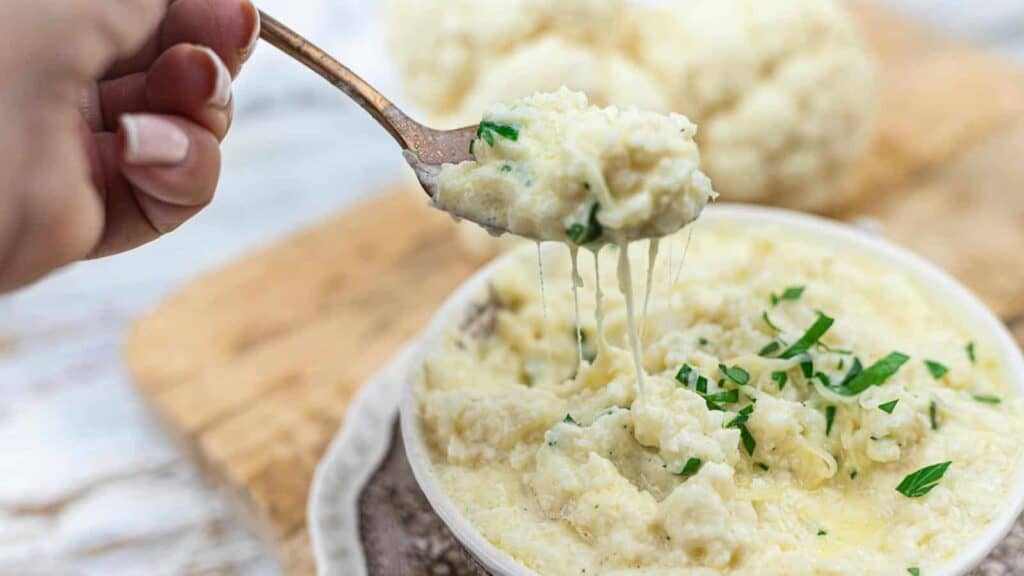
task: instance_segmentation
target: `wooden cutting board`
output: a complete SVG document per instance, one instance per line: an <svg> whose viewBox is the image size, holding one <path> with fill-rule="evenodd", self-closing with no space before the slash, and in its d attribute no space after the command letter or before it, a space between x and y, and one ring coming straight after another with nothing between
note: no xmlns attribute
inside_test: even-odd
<svg viewBox="0 0 1024 576"><path fill-rule="evenodd" d="M398 347L416 334L439 303L482 262L461 250L450 219L425 207L423 197L409 191L392 191L314 228L197 280L138 321L127 342L127 361L141 391L170 430L238 504L238 510L275 546L289 575L315 571L305 524L306 500L315 465L340 424L348 402L364 380L384 364ZM885 12L858 5L854 8L880 64L881 112L871 152L847 184L856 188L858 202L834 215L846 219L869 217L879 220L886 235L936 261L973 287L1024 339L1024 79L1010 64L943 38Z"/></svg>

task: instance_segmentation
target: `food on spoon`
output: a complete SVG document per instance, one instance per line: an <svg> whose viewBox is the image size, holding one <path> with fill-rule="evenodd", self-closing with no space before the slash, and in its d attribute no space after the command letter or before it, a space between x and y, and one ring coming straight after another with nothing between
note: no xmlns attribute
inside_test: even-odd
<svg viewBox="0 0 1024 576"><path fill-rule="evenodd" d="M433 201L438 208L493 228L533 239L563 241L578 245L596 245L663 236L677 231L697 218L707 202L715 196L708 178L700 171L700 155L694 140L697 128L680 114L665 115L634 109L599 108L589 105L586 95L564 89L548 94L538 94L508 105L495 105L485 113L471 147L475 160L443 167L437 178Z"/></svg>

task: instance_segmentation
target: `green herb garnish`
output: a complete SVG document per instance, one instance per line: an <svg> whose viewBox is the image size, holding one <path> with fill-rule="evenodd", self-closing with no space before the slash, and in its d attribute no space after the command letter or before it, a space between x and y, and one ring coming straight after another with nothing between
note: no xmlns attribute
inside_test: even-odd
<svg viewBox="0 0 1024 576"><path fill-rule="evenodd" d="M983 403L996 405L1001 403L1002 401L1000 397L992 395L980 394L972 395L973 399L979 402Z"/></svg>
<svg viewBox="0 0 1024 576"><path fill-rule="evenodd" d="M788 300L797 300L801 297L805 290L805 286L795 286L791 287L787 287L779 296L773 293L770 296L771 303L773 307L777 306L780 302Z"/></svg>
<svg viewBox="0 0 1024 576"><path fill-rule="evenodd" d="M719 364L719 369L723 375L724 375L730 380L740 385L747 385L750 379L750 375L746 370L739 366L726 367L724 364Z"/></svg>
<svg viewBox="0 0 1024 576"><path fill-rule="evenodd" d="M834 423L836 412L836 407L831 405L826 407L825 411L826 425L826 436L829 436Z"/></svg>
<svg viewBox="0 0 1024 576"><path fill-rule="evenodd" d="M907 497L912 498L922 497L931 491L939 482L951 464L952 462L948 461L927 466L905 477L901 483L897 486L896 490Z"/></svg>
<svg viewBox="0 0 1024 576"><path fill-rule="evenodd" d="M788 374L783 371L776 371L771 373L771 379L777 383L780 391L784 388L788 380Z"/></svg>
<svg viewBox="0 0 1024 576"><path fill-rule="evenodd" d="M572 414L567 413L563 419L563 423L569 424L577 426L581 426L580 425L571 415Z"/></svg>
<svg viewBox="0 0 1024 576"><path fill-rule="evenodd" d="M701 459L695 457L691 457L686 462L680 471L675 475L687 478L695 474L699 471L703 464Z"/></svg>
<svg viewBox="0 0 1024 576"><path fill-rule="evenodd" d="M787 359L795 357L808 351L828 330L834 322L834 319L824 314L819 312L818 318L805 333L778 357L782 359Z"/></svg>
<svg viewBox="0 0 1024 576"><path fill-rule="evenodd" d="M817 536L825 536L829 533L824 529L818 529L817 534Z"/></svg>
<svg viewBox="0 0 1024 576"><path fill-rule="evenodd" d="M870 387L880 385L893 375L909 360L909 356L898 352L893 352L860 372L848 382L844 382L837 391L841 394L847 396L859 394Z"/></svg>
<svg viewBox="0 0 1024 576"><path fill-rule="evenodd" d="M737 416L726 425L726 427L734 427L739 429L741 436L741 440L745 449L751 457L756 449L756 442L746 426L746 423L754 409L754 405L749 405L737 413Z"/></svg>
<svg viewBox="0 0 1024 576"><path fill-rule="evenodd" d="M688 388L689 384L690 375L695 372L694 368L687 363L684 363L677 372L675 379L681 384Z"/></svg>
<svg viewBox="0 0 1024 576"><path fill-rule="evenodd" d="M934 400L930 402L929 411L929 418L932 431L938 429L937 412L937 405Z"/></svg>
<svg viewBox="0 0 1024 576"><path fill-rule="evenodd" d="M764 357L768 357L778 351L782 347L778 341L772 341L763 347L758 353L759 356Z"/></svg>
<svg viewBox="0 0 1024 576"><path fill-rule="evenodd" d="M814 376L814 368L813 361L809 356L800 363L801 372L805 378L809 379Z"/></svg>
<svg viewBox="0 0 1024 576"><path fill-rule="evenodd" d="M920 576L920 569L917 567L908 567L907 570L908 573L913 576Z"/></svg>
<svg viewBox="0 0 1024 576"><path fill-rule="evenodd" d="M600 204L595 202L590 207L586 224L580 223L575 223L565 230L570 241L577 245L585 245L595 241L603 235L603 228L597 218L597 214L600 209Z"/></svg>
<svg viewBox="0 0 1024 576"><path fill-rule="evenodd" d="M758 462L754 465L763 471L769 471L769 466L763 463Z"/></svg>
<svg viewBox="0 0 1024 576"><path fill-rule="evenodd" d="M852 469L849 475L850 479L853 480L858 476L858 472L855 468L853 471Z"/></svg>
<svg viewBox="0 0 1024 576"><path fill-rule="evenodd" d="M519 136L519 131L515 127L497 123L490 121L482 121L479 125L476 134L477 138L481 138L489 144L487 145L494 146L495 134L512 141L517 141Z"/></svg>
<svg viewBox="0 0 1024 576"><path fill-rule="evenodd" d="M776 325L773 322L770 318L767 311L762 312L762 318L772 331L779 333L783 331Z"/></svg>
<svg viewBox="0 0 1024 576"><path fill-rule="evenodd" d="M701 346L705 346L709 344L709 342L706 338L702 337L701 336L698 340L698 345Z"/></svg>
<svg viewBox="0 0 1024 576"><path fill-rule="evenodd" d="M712 410L725 411L720 405L722 403L734 403L739 401L739 389L731 389L733 390L724 391L704 396L708 409Z"/></svg>
<svg viewBox="0 0 1024 576"><path fill-rule="evenodd" d="M892 414L895 408L899 401L899 399L897 399L878 405L878 409L888 414Z"/></svg>
<svg viewBox="0 0 1024 576"><path fill-rule="evenodd" d="M942 364L938 362L931 360L926 359L924 362L928 370L934 379L938 380L948 373L948 368Z"/></svg>
<svg viewBox="0 0 1024 576"><path fill-rule="evenodd" d="M511 172L513 170L512 169L511 165L507 164L503 164L500 168L500 172L507 173Z"/></svg>
<svg viewBox="0 0 1024 576"><path fill-rule="evenodd" d="M975 343L972 341L967 344L966 349L966 353L971 363L976 364Z"/></svg>

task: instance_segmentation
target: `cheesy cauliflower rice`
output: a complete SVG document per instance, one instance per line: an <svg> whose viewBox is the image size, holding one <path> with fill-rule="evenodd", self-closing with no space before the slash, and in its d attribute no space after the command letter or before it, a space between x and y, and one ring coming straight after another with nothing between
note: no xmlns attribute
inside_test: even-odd
<svg viewBox="0 0 1024 576"><path fill-rule="evenodd" d="M493 106L485 115L471 148L476 160L444 166L437 178L433 201L438 208L499 230L538 240L571 241L579 245L665 236L677 231L694 220L713 195L710 181L699 169L699 152L693 139L697 128L680 114L665 115L633 109L600 108L589 106L586 95L564 89L550 94L538 94L512 104Z"/></svg>
<svg viewBox="0 0 1024 576"><path fill-rule="evenodd" d="M603 334L591 314L575 315L565 255L559 250L546 254L546 307L542 301L533 253L519 250L496 271L474 315L433 345L415 389L420 423L437 479L463 515L493 544L544 576L693 574L698 575L898 575L916 567L921 575L959 553L1002 509L1022 460L1022 404L1005 385L993 345L960 321L960 316L898 270L773 225L704 222L685 252L685 238L665 239L671 257L655 270L651 307L642 328L646 396L638 401L637 376L627 347L628 329L623 296L614 291L614 266L603 263ZM596 305L592 281L579 293L585 310ZM582 258L582 277L595 277L591 259ZM599 257L617 257L608 246ZM577 348L576 325L584 338Z"/></svg>

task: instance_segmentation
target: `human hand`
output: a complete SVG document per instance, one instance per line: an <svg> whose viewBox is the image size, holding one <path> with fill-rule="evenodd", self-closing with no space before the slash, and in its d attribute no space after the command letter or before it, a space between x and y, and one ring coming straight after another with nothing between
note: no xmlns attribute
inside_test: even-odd
<svg viewBox="0 0 1024 576"><path fill-rule="evenodd" d="M1 0L0 5L0 38L6 39L0 55L0 225L0 293L30 283L54 269L79 259L103 256L134 248L176 228L211 201L220 171L219 144L230 126L232 115L231 81L255 47L259 31L259 15L250 0Z"/></svg>

